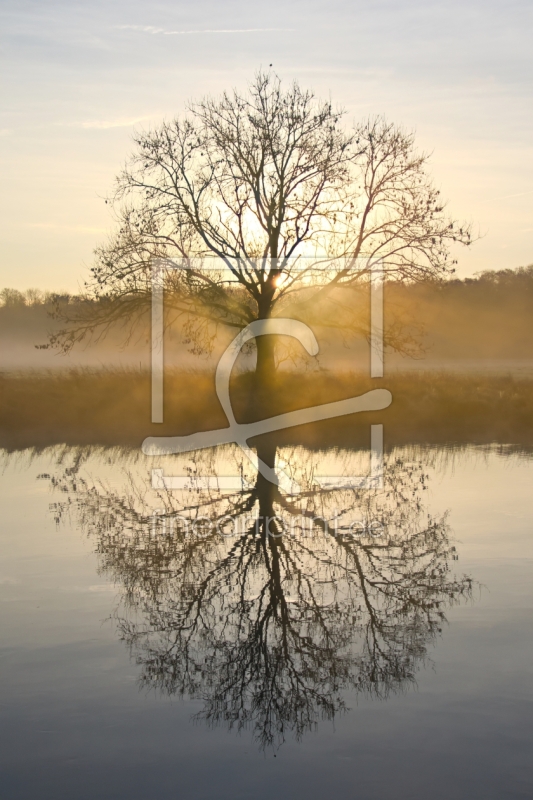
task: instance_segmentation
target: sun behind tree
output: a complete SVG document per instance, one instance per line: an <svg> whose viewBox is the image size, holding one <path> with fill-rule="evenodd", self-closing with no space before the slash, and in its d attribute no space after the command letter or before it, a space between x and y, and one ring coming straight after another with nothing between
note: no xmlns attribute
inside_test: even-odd
<svg viewBox="0 0 533 800"><path fill-rule="evenodd" d="M364 121L349 131L342 126L344 113L293 83L287 90L271 71L258 73L245 95L236 91L192 104L187 115L135 136L135 150L118 178L112 200L119 226L115 235L96 251L96 262L87 286L88 302L55 341L67 348L99 326L137 317L149 309L154 260L173 261L164 278L166 306L185 324L189 339L197 349L210 347L220 325L238 330L255 320L284 315L365 335L367 330L351 300L340 296L340 289L356 289L369 278L372 267L379 262L388 277L405 282L444 276L453 269L449 250L451 242L471 243L470 227L451 221L426 171L427 155L415 151L414 137L381 118ZM267 381L275 368L274 336L261 336L257 341L257 375ZM389 343L401 348L401 337L391 335Z"/></svg>

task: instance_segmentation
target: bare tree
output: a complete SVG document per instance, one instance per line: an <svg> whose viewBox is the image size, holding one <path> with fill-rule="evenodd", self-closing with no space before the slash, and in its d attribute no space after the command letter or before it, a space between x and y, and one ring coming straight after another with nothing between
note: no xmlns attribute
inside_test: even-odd
<svg viewBox="0 0 533 800"><path fill-rule="evenodd" d="M179 268L168 272L165 285L167 305L188 327L188 335L198 348L210 341L218 325L239 329L254 321L283 313L365 334L367 330L352 310L350 295L339 295L341 289L354 291L365 282L373 265L380 260L387 275L397 280L410 281L446 275L452 268L450 243L470 244L470 229L451 220L426 171L428 156L415 150L414 136L380 118L364 121L349 132L342 127L343 113L295 84L285 90L276 75L260 72L244 95L236 91L190 105L188 115L137 135L133 154L118 178L112 200L117 218L118 232L98 250L82 312L54 341L68 347L97 327L137 316L148 307L153 259L172 259ZM274 366L273 338L265 335L257 340L259 374L270 374ZM208 257L218 259L220 270L205 269ZM392 336L391 343L401 347L400 338Z"/></svg>

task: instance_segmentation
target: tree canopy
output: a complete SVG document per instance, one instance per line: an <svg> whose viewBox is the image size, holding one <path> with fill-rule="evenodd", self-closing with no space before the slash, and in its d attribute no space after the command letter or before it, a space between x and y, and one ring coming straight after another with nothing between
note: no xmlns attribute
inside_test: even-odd
<svg viewBox="0 0 533 800"><path fill-rule="evenodd" d="M117 231L98 250L87 289L86 310L61 340L69 345L99 325L134 317L148 309L154 263L166 263L164 283L167 306L186 321L190 339L201 346L212 339L208 332L220 324L237 330L256 320L283 314L365 333L347 295L340 296L340 289L352 290L365 282L376 263L394 280L411 281L445 276L454 268L450 245L471 243L470 226L451 219L427 171L428 154L417 152L414 135L379 117L358 122L350 130L344 125L345 113L294 83L286 89L271 71L258 73L245 93L235 91L191 104L187 114L135 135L133 152L119 176L110 200L117 218ZM261 337L265 363L273 359L270 337Z"/></svg>

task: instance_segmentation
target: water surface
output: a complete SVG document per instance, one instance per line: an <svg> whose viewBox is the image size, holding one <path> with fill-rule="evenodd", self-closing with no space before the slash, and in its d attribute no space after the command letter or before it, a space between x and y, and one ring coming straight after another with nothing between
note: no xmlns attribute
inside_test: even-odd
<svg viewBox="0 0 533 800"><path fill-rule="evenodd" d="M359 797L364 798L524 798L532 795L531 742L533 731L533 607L532 459L501 447L453 449L402 448L387 456L384 489L370 492L308 493L306 498L284 500L263 494L178 493L162 499L151 488L146 464L133 453L65 449L5 456L2 480L2 543L0 561L1 634L2 795L11 798L279 798ZM301 486L321 472L364 471L365 455L337 451L319 456L294 451L277 454L296 463ZM188 536L176 515L186 507L211 516L233 513L245 521L235 536ZM320 513L328 521L337 513L345 523L380 519L385 525L380 535L332 536L317 522L311 530L307 521ZM298 519L289 535L266 538L251 522L261 509ZM235 457L227 451L225 465L202 463L194 469L232 473Z"/></svg>

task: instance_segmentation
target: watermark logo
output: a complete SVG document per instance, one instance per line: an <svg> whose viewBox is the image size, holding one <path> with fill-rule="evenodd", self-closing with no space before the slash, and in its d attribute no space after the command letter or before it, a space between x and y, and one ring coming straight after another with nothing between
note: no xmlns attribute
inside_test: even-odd
<svg viewBox="0 0 533 800"><path fill-rule="evenodd" d="M198 432L187 436L161 437L148 437L142 444L143 453L149 456L165 456L171 454L185 453L232 443L238 445L256 471L287 494L294 495L300 493L300 486L290 475L286 464L279 460L274 469L265 464L249 446L248 441L253 437L292 427L360 412L382 410L390 405L392 397L388 390L376 389L345 400L318 405L244 424L237 423L233 411L229 391L231 371L244 345L252 339L266 335L282 335L295 338L311 356L319 353L319 346L313 331L304 322L286 318L271 318L252 322L239 333L223 353L216 368L216 392L228 422L228 427L215 430ZM159 261L152 267L152 422L163 423L163 372L164 362L163 331L163 273L165 269L179 268L166 261ZM370 268L371 288L370 329L370 377L383 377L383 272L379 263ZM371 466L369 475L361 477L348 477L330 476L317 478L316 482L323 488L381 488L383 481L383 425L371 425ZM245 490L246 486L243 476L210 476L194 478L187 476L163 476L163 469L152 469L152 488L165 490L191 488L191 481L195 481L195 488L230 490Z"/></svg>
<svg viewBox="0 0 533 800"><path fill-rule="evenodd" d="M178 529L187 539L205 539L212 536L221 537L225 539L242 537L246 532L259 536L262 529L272 539L286 538L301 539L323 535L327 537L333 536L341 541L384 537L388 529L382 520L361 518L346 522L336 509L329 518L322 515L296 515L278 514L267 516L248 514L227 514L217 518L200 515L192 519L178 513L169 513L162 509L155 509L151 516L149 530L151 538L173 535Z"/></svg>

